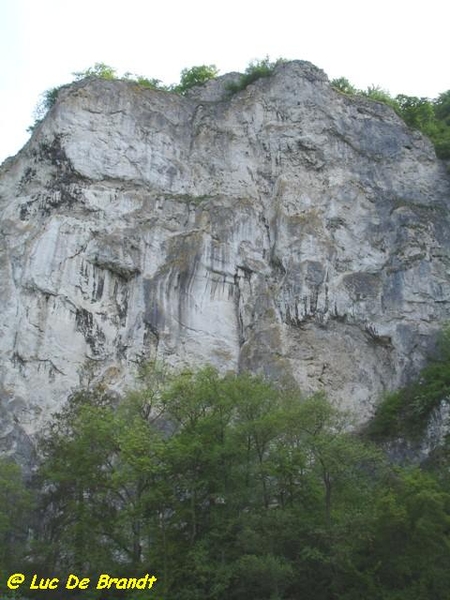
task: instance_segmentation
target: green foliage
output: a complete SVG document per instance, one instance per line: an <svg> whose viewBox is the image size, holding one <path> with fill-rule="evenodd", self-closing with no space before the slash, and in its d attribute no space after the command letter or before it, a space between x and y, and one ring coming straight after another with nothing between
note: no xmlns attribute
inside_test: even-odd
<svg viewBox="0 0 450 600"><path fill-rule="evenodd" d="M433 104L428 98L421 98L403 95L397 95L395 99L397 103L397 111L409 126L420 130L424 132L428 131L429 135L433 133L435 129L435 113Z"/></svg>
<svg viewBox="0 0 450 600"><path fill-rule="evenodd" d="M437 100L430 100L426 98L421 98L399 95L395 99L397 106L393 106L396 111L405 121L410 126L419 130L430 138L434 145L438 157L444 159L450 159L450 90L440 95Z"/></svg>
<svg viewBox="0 0 450 600"><path fill-rule="evenodd" d="M251 62L247 67L244 74L242 74L238 82L229 84L228 89L230 93L236 93L246 88L247 86L261 78L268 77L272 75L277 65L286 61L281 58L271 62L268 56L265 58Z"/></svg>
<svg viewBox="0 0 450 600"><path fill-rule="evenodd" d="M17 564L25 552L29 528L31 528L32 495L25 485L19 465L5 458L0 458L0 573L11 572L17 572ZM3 577L0 581L0 593L5 591Z"/></svg>
<svg viewBox="0 0 450 600"><path fill-rule="evenodd" d="M157 90L169 91L184 94L194 86L202 84L218 76L218 70L215 65L207 65L195 66L189 69L183 69L181 73L180 83L177 85L165 86L159 79L147 77L127 72L123 76L119 76L116 69L104 63L96 63L91 67L73 73L76 82L86 78L94 78L110 80L119 80L128 81L137 85L142 88ZM41 122L47 113L56 102L60 90L62 86L58 86L45 91L42 95L34 111L35 122L27 129L31 134Z"/></svg>
<svg viewBox="0 0 450 600"><path fill-rule="evenodd" d="M148 78L144 76L135 74L128 72L125 73L121 76L118 75L116 69L104 63L95 63L95 65L82 71L73 73L76 81L86 78L92 77L101 79L112 80L123 80L131 82L145 88L156 89L167 89L162 84L160 80L153 78Z"/></svg>
<svg viewBox="0 0 450 600"><path fill-rule="evenodd" d="M272 554L261 555L249 554L245 554L237 560L234 571L235 579L234 592L233 597L245 598L272 599L283 598L295 579L294 569L292 564L287 560L280 556Z"/></svg>
<svg viewBox="0 0 450 600"><path fill-rule="evenodd" d="M127 72L120 76L117 73L116 69L103 63L95 63L95 65L82 71L73 73L76 81L86 78L92 77L101 79L112 80L122 80L134 83L143 88L156 89L169 89L161 83L161 81L155 78L148 78L144 76L131 73L132 72Z"/></svg>
<svg viewBox="0 0 450 600"><path fill-rule="evenodd" d="M350 83L348 79L344 77L334 79L330 82L332 87L339 91L349 95L354 95L357 93L357 89Z"/></svg>
<svg viewBox="0 0 450 600"><path fill-rule="evenodd" d="M44 91L43 98L43 110L47 111L51 109L54 105L56 102L59 92L61 88L59 87L53 87L55 88L51 88L45 92Z"/></svg>
<svg viewBox="0 0 450 600"><path fill-rule="evenodd" d="M429 137L434 145L437 157L444 159L450 159L450 90L441 94L437 99L433 100L400 94L393 98L389 93L378 86L370 86L365 90L357 90L346 78L342 77L331 81L331 85L337 90L350 95L360 95L391 106L399 116L401 116L408 126L417 129Z"/></svg>
<svg viewBox="0 0 450 600"><path fill-rule="evenodd" d="M33 125L29 126L27 130L32 133L37 126L41 123L43 119L48 112L55 104L62 86L58 86L56 87L50 88L41 94L41 98L35 108L33 115L35 119Z"/></svg>
<svg viewBox="0 0 450 600"><path fill-rule="evenodd" d="M450 557L450 550L448 534L450 523L450 496L430 473L426 473L417 468L401 470L387 481L381 494L375 501L375 516L372 526L372 535L370 561L375 567L375 575L379 586L387 592L382 598L408 600L412 599L427 600L431 598L447 598L449 582L448 561Z"/></svg>
<svg viewBox="0 0 450 600"><path fill-rule="evenodd" d="M450 159L450 91L444 92L435 100L399 95L394 98L386 91L377 86L370 86L365 90L358 90L344 76L331 81L331 85L337 90L348 95L360 95L391 106L405 121L410 126L429 136L435 147L437 156L444 159ZM215 65L201 65L183 69L180 76L180 82L176 85L165 86L157 79L134 74L128 72L120 77L115 68L100 62L82 71L72 73L77 81L90 77L109 80L120 79L134 83L143 88L173 92L184 95L190 89L217 77L219 71ZM228 84L228 91L232 94L240 91L257 80L271 75L278 64L285 62L283 58L272 61L267 57L250 63L237 82ZM35 123L28 128L30 132L34 130L57 100L58 94L62 86L58 86L44 92L35 109Z"/></svg>
<svg viewBox="0 0 450 600"><path fill-rule="evenodd" d="M160 80L155 78L149 78L139 75L134 75L126 73L122 78L122 79L131 81L144 88L154 89L157 90L157 89L161 90L166 89Z"/></svg>
<svg viewBox="0 0 450 600"><path fill-rule="evenodd" d="M422 435L427 425L430 414L439 406L442 401L450 397L450 328L446 327L442 332L438 340L437 353L435 357L431 358L428 364L421 372L417 381L400 390L386 395L378 406L374 416L368 427L368 434L375 439L385 439L399 437L410 439L417 439Z"/></svg>
<svg viewBox="0 0 450 600"><path fill-rule="evenodd" d="M79 572L94 578L101 572L137 576L150 571L159 578L150 596L178 600L244 600L255 597L264 600L303 598L353 600L366 597L375 600L447 599L450 582L450 481L446 456L440 456L439 471L425 472L418 469L391 469L378 449L350 431L350 417L328 402L322 393L304 399L296 389L280 389L258 377L247 374L221 376L212 367L170 375L161 365L147 365L139 375L140 388L120 400L103 389L76 393L53 421L40 444L43 460L39 470L42 491L39 508L39 525L27 562L36 572ZM11 504L19 508L22 492L4 496L0 509L0 524L9 537L17 519L10 518ZM16 469L6 465L0 490L20 490ZM449 361L450 349L444 338L439 361ZM146 594L126 592L119 597L144 598ZM105 596L93 589L84 595L92 599Z"/></svg>
<svg viewBox="0 0 450 600"><path fill-rule="evenodd" d="M437 119L441 121L444 125L450 126L450 89L448 91L441 93L435 101L435 112Z"/></svg>
<svg viewBox="0 0 450 600"><path fill-rule="evenodd" d="M151 519L144 527L142 510L150 508L156 490L155 483L160 476L158 455L161 447L161 437L149 420L148 395L134 394L116 409L116 399L100 389L90 393L78 393L73 396L64 410L56 416L47 435L40 444L44 459L39 473L42 486L46 491L42 499L42 509L51 516L50 539L44 531L38 554L53 568L76 568L87 573L100 573L113 566L138 568L142 559L142 545L146 545Z"/></svg>
<svg viewBox="0 0 450 600"><path fill-rule="evenodd" d="M384 103L395 108L397 107L397 103L391 96L389 92L385 90L378 86L370 85L366 90L362 90L358 92L361 95L371 99L372 100Z"/></svg>
<svg viewBox="0 0 450 600"><path fill-rule="evenodd" d="M446 159L450 159L450 90L440 94L434 102L434 109L437 121L436 131L432 135L432 140L435 145L437 155L441 158Z"/></svg>
<svg viewBox="0 0 450 600"><path fill-rule="evenodd" d="M313 585L317 598L330 593L334 569L341 569L337 540L345 537L370 507L382 461L376 450L347 433L349 418L330 405L321 394L302 401L297 391L281 391L259 378L247 375L221 377L212 367L196 372L184 371L174 378L153 367L141 372L142 390L130 394L119 404L102 390L74 395L65 409L57 416L42 444L44 459L40 473L46 492L42 500L47 518L37 548L46 568L79 568L90 574L112 568L137 574L150 564L160 580L159 594L175 599L226 598L241 600L258 591L258 598L288 598L308 593L319 569L321 573L321 586Z"/></svg>
<svg viewBox="0 0 450 600"><path fill-rule="evenodd" d="M49 111L55 104L57 100L59 92L63 86L57 86L44 91L41 95L41 97L36 106L33 115L35 120L33 124L28 127L27 129L31 134L41 122ZM82 71L73 73L76 81L89 77L93 77L111 80L117 78L115 69L103 63L95 63L95 65Z"/></svg>
<svg viewBox="0 0 450 600"><path fill-rule="evenodd" d="M104 63L100 62L101 63L95 63L93 67L89 67L81 71L72 73L76 81L89 77L93 77L110 80L117 79L117 73L116 69Z"/></svg>
<svg viewBox="0 0 450 600"><path fill-rule="evenodd" d="M219 72L216 66L212 64L213 65L203 65L186 68L181 71L180 80L179 84L172 89L174 91L183 95L190 89L196 86L201 85L212 79L216 78Z"/></svg>

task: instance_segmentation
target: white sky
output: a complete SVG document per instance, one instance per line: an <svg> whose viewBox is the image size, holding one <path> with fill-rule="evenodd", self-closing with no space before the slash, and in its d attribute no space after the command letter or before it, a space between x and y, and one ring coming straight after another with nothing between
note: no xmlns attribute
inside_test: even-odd
<svg viewBox="0 0 450 600"><path fill-rule="evenodd" d="M207 0L0 0L0 162L20 149L29 137L25 130L33 121L33 111L41 92L51 87L72 81L72 74L102 61L116 68L120 74L126 71L160 79L165 83L177 82L182 68L203 64L215 64L222 74L231 71L243 71L251 60L266 57L308 60L324 70L330 78L344 76L360 89L376 83L393 94L404 93L411 95L434 97L450 88L450 74L448 66L448 11L444 0L428 0L421 4L411 0L279 0L273 2L248 0L228 0L221 2Z"/></svg>

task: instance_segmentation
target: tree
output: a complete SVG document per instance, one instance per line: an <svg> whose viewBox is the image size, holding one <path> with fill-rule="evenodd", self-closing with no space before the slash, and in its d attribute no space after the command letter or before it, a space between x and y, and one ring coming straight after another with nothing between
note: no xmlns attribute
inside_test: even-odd
<svg viewBox="0 0 450 600"><path fill-rule="evenodd" d="M10 459L0 457L0 573L17 572L20 563L26 554L29 534L32 526L32 517L33 499L30 490L26 487L20 467ZM3 590L4 583L3 578L0 582L0 594Z"/></svg>
<svg viewBox="0 0 450 600"><path fill-rule="evenodd" d="M448 565L450 558L450 541L449 537L450 517L450 495L442 489L434 476L417 468L407 468L396 472L386 481L382 491L374 502L376 518L373 522L370 549L370 562L373 566L374 578L384 593L383 598L406 600L413 598L420 600L436 599L441 600L448 598L448 591L450 584Z"/></svg>
<svg viewBox="0 0 450 600"><path fill-rule="evenodd" d="M356 571L362 581L367 576L352 565L352 559L368 541L379 472L384 464L380 452L348 432L349 418L329 404L322 394L304 400L296 390L280 390L259 378L245 374L221 378L214 370L204 370L197 373L187 372L177 379L163 398L166 416L172 424L172 435L167 443L168 481L173 496L165 527L169 540L171 571L177 575L171 585L171 597L246 599L257 590L260 599L300 597L309 593L318 598L329 598L333 590L346 588ZM189 580L189 586L179 590L176 582ZM359 592L365 588L359 580Z"/></svg>
<svg viewBox="0 0 450 600"><path fill-rule="evenodd" d="M305 399L296 389L281 389L258 377L247 374L222 376L210 367L169 376L154 365L141 373L141 388L120 400L100 389L75 394L52 424L42 446L44 458L40 473L44 487L45 520L38 549L47 551L41 568L69 567L89 573L126 571L127 575L152 569L159 578L154 598L170 597L174 600L221 599L246 600L256 594L262 600L302 598L353 600L366 596L378 600L425 600L429 589L438 600L445 599L450 583L447 566L450 555L450 502L448 476L389 467L378 449L350 430L350 418L319 393Z"/></svg>
<svg viewBox="0 0 450 600"><path fill-rule="evenodd" d="M219 72L215 65L211 64L212 65L203 65L186 68L181 71L180 80L179 84L174 87L174 91L184 95L188 90L198 85L202 85L208 81L217 77Z"/></svg>
<svg viewBox="0 0 450 600"><path fill-rule="evenodd" d="M438 97L434 102L436 118L444 124L450 127L450 89L448 91L441 93Z"/></svg>
<svg viewBox="0 0 450 600"><path fill-rule="evenodd" d="M95 77L108 80L117 79L117 73L116 69L102 62L96 62L93 67L89 67L81 71L75 72L72 73L76 81L89 77Z"/></svg>
<svg viewBox="0 0 450 600"><path fill-rule="evenodd" d="M434 109L437 121L436 132L433 134L432 139L436 149L437 156L444 159L450 159L450 90L440 94L434 102Z"/></svg>
<svg viewBox="0 0 450 600"><path fill-rule="evenodd" d="M403 95L397 95L395 99L398 105L397 111L406 123L410 126L430 135L434 133L436 129L436 121L433 104L428 98L421 98Z"/></svg>
<svg viewBox="0 0 450 600"><path fill-rule="evenodd" d="M156 519L156 514L151 513L152 500L157 493L155 483L160 476L159 454L161 446L160 435L149 419L146 402L138 395L134 395L117 407L117 400L99 388L90 393L80 392L72 396L64 410L57 415L41 444L43 462L40 471L40 480L45 491L41 507L49 516L41 535L41 551L46 553L45 566L73 568L90 573L99 572L114 565L126 567L132 572L140 567L148 552L149 531Z"/></svg>

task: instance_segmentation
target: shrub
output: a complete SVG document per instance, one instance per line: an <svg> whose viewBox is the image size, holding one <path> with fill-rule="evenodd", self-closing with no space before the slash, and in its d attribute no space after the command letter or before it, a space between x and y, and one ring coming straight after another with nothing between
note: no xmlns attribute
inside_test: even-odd
<svg viewBox="0 0 450 600"><path fill-rule="evenodd" d="M40 100L38 102L33 112L34 119L35 119L34 123L27 128L30 133L34 131L34 130L41 122L50 109L55 105L60 90L62 86L55 86L57 87L50 88L41 94Z"/></svg>
<svg viewBox="0 0 450 600"><path fill-rule="evenodd" d="M148 78L141 75L134 74L127 71L120 79L134 83L142 87L152 89L167 89L167 87L162 84L161 80L154 78Z"/></svg>
<svg viewBox="0 0 450 600"><path fill-rule="evenodd" d="M104 63L95 63L93 67L90 67L82 71L72 73L76 81L89 77L94 77L111 80L117 78L117 74L116 69Z"/></svg>
<svg viewBox="0 0 450 600"><path fill-rule="evenodd" d="M212 64L213 65L205 65L195 66L188 69L182 69L180 77L180 83L176 86L173 87L173 91L181 94L185 94L190 89L198 85L201 85L212 79L216 78L219 72L216 66Z"/></svg>
<svg viewBox="0 0 450 600"><path fill-rule="evenodd" d="M276 66L281 63L285 62L285 60L280 58L273 62L271 62L268 56L265 58L251 62L246 69L244 74L242 74L238 82L228 84L227 89L232 93L238 92L244 89L249 85L259 79L264 77L268 77L273 74Z"/></svg>
<svg viewBox="0 0 450 600"><path fill-rule="evenodd" d="M396 100L392 97L388 91L383 89L379 86L372 85L367 87L367 89L358 91L358 95L359 94L368 98L372 100L380 102L388 105L395 109L398 107Z"/></svg>
<svg viewBox="0 0 450 600"><path fill-rule="evenodd" d="M350 95L354 95L357 93L357 89L350 83L348 79L344 77L340 77L331 81L331 86L337 90L343 93Z"/></svg>

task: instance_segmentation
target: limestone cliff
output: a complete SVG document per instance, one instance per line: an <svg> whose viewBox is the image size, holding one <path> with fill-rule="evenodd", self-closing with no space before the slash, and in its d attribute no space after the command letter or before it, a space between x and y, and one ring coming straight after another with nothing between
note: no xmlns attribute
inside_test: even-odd
<svg viewBox="0 0 450 600"><path fill-rule="evenodd" d="M172 364L209 362L224 370L252 369L274 378L293 377L306 392L321 388L365 419L381 391L400 385L421 366L440 326L449 316L450 286L449 177L428 140L405 125L387 106L361 98L350 98L332 89L324 73L305 61L279 65L272 77L260 80L231 97L224 90L228 75L193 91L189 97L145 89L129 82L88 79L63 88L57 103L21 152L3 164L0 174L1 281L0 350L0 436L2 448L20 446L64 400L72 388L100 379L123 390L140 362L158 356Z"/></svg>

